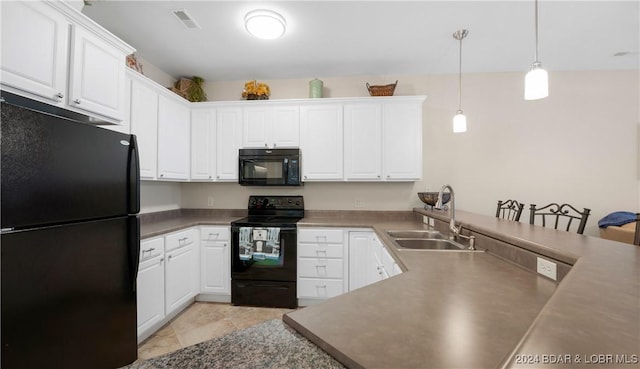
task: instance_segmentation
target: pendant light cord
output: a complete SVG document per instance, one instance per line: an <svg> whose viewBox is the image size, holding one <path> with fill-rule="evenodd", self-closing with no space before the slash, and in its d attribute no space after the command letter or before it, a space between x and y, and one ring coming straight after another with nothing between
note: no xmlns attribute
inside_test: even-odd
<svg viewBox="0 0 640 369"><path fill-rule="evenodd" d="M535 52L534 59L536 63L539 61L538 56L538 0L534 0L535 12Z"/></svg>
<svg viewBox="0 0 640 369"><path fill-rule="evenodd" d="M462 78L461 75L462 53L462 36L459 41L460 46L459 47L460 50L459 55L459 105L458 110L461 110L461 88L462 90L461 83Z"/></svg>

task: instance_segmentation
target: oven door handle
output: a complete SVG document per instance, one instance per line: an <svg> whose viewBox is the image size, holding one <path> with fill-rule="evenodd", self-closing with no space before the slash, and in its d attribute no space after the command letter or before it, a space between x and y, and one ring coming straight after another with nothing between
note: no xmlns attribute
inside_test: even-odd
<svg viewBox="0 0 640 369"><path fill-rule="evenodd" d="M281 231L279 232L286 231L297 231L297 228L295 227L271 227L268 225L260 225L256 226L248 226L251 228L277 228ZM244 228L246 226L232 226L231 228L232 232L235 231L239 231L240 228Z"/></svg>

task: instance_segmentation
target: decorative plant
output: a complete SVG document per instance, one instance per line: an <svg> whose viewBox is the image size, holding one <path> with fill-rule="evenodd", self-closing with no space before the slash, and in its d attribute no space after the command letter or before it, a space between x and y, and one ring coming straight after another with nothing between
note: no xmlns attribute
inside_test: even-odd
<svg viewBox="0 0 640 369"><path fill-rule="evenodd" d="M267 99L270 95L270 89L268 85L262 82L258 83L256 80L252 80L245 83L244 89L242 93L242 97L249 100L256 99Z"/></svg>
<svg viewBox="0 0 640 369"><path fill-rule="evenodd" d="M200 77L194 76L191 80L192 82L187 90L187 99L192 102L201 102L206 101L207 97L203 89L202 84L205 81Z"/></svg>

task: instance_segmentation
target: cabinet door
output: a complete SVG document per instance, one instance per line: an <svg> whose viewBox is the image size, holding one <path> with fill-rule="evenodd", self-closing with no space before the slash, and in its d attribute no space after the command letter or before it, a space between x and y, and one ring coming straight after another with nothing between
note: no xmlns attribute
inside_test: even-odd
<svg viewBox="0 0 640 369"><path fill-rule="evenodd" d="M165 278L166 290L165 310L167 315L173 313L178 307L186 302L197 294L196 287L197 286L198 270L195 245L190 245L171 251L166 254Z"/></svg>
<svg viewBox="0 0 640 369"><path fill-rule="evenodd" d="M307 181L318 180L339 180L343 178L343 123L342 106L333 104L329 105L320 104L300 107L300 116L301 122L300 130L301 140L300 144L303 180Z"/></svg>
<svg viewBox="0 0 640 369"><path fill-rule="evenodd" d="M137 330L139 336L159 322L163 320L165 316L164 312L165 304L165 270L164 255L160 255L156 257L141 263L139 268L137 280Z"/></svg>
<svg viewBox="0 0 640 369"><path fill-rule="evenodd" d="M213 242L209 241L203 242L201 248L201 283L200 288L202 293L226 294L230 294L230 252L229 241L217 241Z"/></svg>
<svg viewBox="0 0 640 369"><path fill-rule="evenodd" d="M238 151L242 143L242 109L235 107L222 107L217 109L216 150L216 157L217 161L216 172L216 179L223 180L238 181Z"/></svg>
<svg viewBox="0 0 640 369"><path fill-rule="evenodd" d="M397 103L386 103L383 107L383 135L384 157L384 178L387 180L417 180L421 178L422 174L422 107L421 103L411 102L399 102Z"/></svg>
<svg viewBox="0 0 640 369"><path fill-rule="evenodd" d="M216 134L216 113L214 109L209 109L205 110L192 110L191 115L191 180L212 180L216 172L216 144L215 140Z"/></svg>
<svg viewBox="0 0 640 369"><path fill-rule="evenodd" d="M272 138L270 143L272 147L285 148L297 148L300 144L300 112L298 106L277 106L273 108L273 115L270 133Z"/></svg>
<svg viewBox="0 0 640 369"><path fill-rule="evenodd" d="M245 107L243 113L243 147L248 148L262 148L269 147L268 136L270 136L271 117L272 109L263 105L258 107Z"/></svg>
<svg viewBox="0 0 640 369"><path fill-rule="evenodd" d="M1 80L2 84L49 100L55 103L62 102L66 94L68 42L69 24L61 14L43 2L19 1L3 1L1 15L1 42L2 46L1 61Z"/></svg>
<svg viewBox="0 0 640 369"><path fill-rule="evenodd" d="M121 51L105 42L95 35L79 26L73 26L72 31L72 43L70 61L70 85L68 105L120 121L124 117L125 59L126 55Z"/></svg>
<svg viewBox="0 0 640 369"><path fill-rule="evenodd" d="M371 244L372 236L372 232L349 232L349 289L350 291L367 285L375 281L375 263L373 259L373 252Z"/></svg>
<svg viewBox="0 0 640 369"><path fill-rule="evenodd" d="M382 175L382 116L380 104L351 104L344 107L345 173L346 180L380 180Z"/></svg>
<svg viewBox="0 0 640 369"><path fill-rule="evenodd" d="M139 149L140 173L141 178L146 179L156 179L157 169L158 109L158 94L153 88L137 80L133 80L131 84L130 115L131 132L137 136L137 141Z"/></svg>
<svg viewBox="0 0 640 369"><path fill-rule="evenodd" d="M158 113L158 177L162 179L171 179L186 180L189 176L189 164L190 150L189 146L190 132L190 112L189 107L164 96L159 96Z"/></svg>

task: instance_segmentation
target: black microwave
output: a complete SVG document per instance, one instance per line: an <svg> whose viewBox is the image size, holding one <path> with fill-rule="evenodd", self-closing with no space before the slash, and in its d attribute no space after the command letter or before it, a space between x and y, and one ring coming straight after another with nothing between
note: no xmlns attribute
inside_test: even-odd
<svg viewBox="0 0 640 369"><path fill-rule="evenodd" d="M299 186L302 184L300 180L300 149L239 149L239 184L245 186Z"/></svg>

